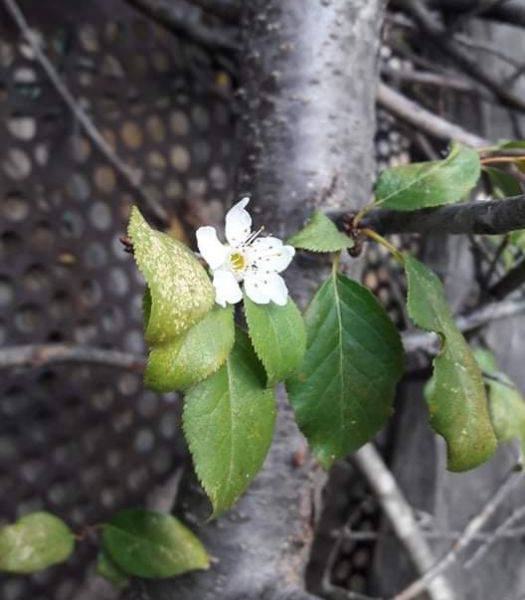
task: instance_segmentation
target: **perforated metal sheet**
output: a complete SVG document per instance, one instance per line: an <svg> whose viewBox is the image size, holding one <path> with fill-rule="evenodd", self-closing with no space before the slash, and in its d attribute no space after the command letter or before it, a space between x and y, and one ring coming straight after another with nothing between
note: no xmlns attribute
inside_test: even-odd
<svg viewBox="0 0 525 600"><path fill-rule="evenodd" d="M4 12L0 8L0 346L31 343L71 342L143 353L141 303L143 283L117 239L124 232L133 192L81 131ZM41 3L21 2L29 21L37 26L50 57L77 98L88 109L108 142L127 163L142 170L144 188L173 212L189 214L203 203L220 213L230 187L232 122L227 77L206 53L140 20L123 2L103 0L83 4L66 0ZM0 380L0 518L8 520L42 507L62 516L78 532L86 525L100 523L120 507L142 504L147 493L169 475L185 455L178 431L178 402L174 395L159 396L143 390L139 375L102 367L72 365L35 370L3 371ZM4 600L71 600L94 556L95 547L86 541L68 563L30 578L4 577L0 582L0 597Z"/></svg>

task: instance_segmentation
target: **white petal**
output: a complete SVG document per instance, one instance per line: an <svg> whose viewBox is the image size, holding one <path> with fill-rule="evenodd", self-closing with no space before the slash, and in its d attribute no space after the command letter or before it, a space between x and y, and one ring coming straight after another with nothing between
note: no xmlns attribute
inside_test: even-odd
<svg viewBox="0 0 525 600"><path fill-rule="evenodd" d="M268 304L270 301L270 297L266 290L262 279L256 274L250 272L246 274L244 281L244 288L246 293L251 300L257 304Z"/></svg>
<svg viewBox="0 0 525 600"><path fill-rule="evenodd" d="M251 228L252 220L250 215L245 209L249 201L249 197L246 197L233 206L226 215L225 230L225 235L228 242L231 246L237 247L244 243L251 233Z"/></svg>
<svg viewBox="0 0 525 600"><path fill-rule="evenodd" d="M287 245L283 245L282 241L277 238L271 237L257 238L249 248L249 253L250 261L264 271L275 271L280 272L285 270L289 265L295 254L295 249L291 246Z"/></svg>
<svg viewBox="0 0 525 600"><path fill-rule="evenodd" d="M216 231L212 226L205 226L199 228L196 232L197 243L199 251L206 262L208 263L212 270L216 269L222 265L225 261L227 256L228 250L218 239Z"/></svg>
<svg viewBox="0 0 525 600"><path fill-rule="evenodd" d="M213 279L213 283L216 293L215 301L223 307L227 304L225 303L234 304L238 302L242 299L242 292L240 287L233 274L229 271L219 269L214 272Z"/></svg>
<svg viewBox="0 0 525 600"><path fill-rule="evenodd" d="M273 273L268 276L266 287L266 290L271 300L276 304L280 306L286 305L288 298L288 292L286 284L284 280L281 276L276 273Z"/></svg>

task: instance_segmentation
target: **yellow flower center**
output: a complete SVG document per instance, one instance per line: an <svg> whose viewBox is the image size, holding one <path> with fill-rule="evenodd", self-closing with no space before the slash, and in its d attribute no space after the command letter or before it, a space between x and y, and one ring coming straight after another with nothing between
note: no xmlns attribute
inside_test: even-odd
<svg viewBox="0 0 525 600"><path fill-rule="evenodd" d="M246 258L242 253L238 252L234 252L230 254L229 259L231 266L234 271L243 271L246 266Z"/></svg>

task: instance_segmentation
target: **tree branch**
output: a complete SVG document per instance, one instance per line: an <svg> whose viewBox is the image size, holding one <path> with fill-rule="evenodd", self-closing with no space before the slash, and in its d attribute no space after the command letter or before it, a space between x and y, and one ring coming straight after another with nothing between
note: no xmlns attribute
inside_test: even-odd
<svg viewBox="0 0 525 600"><path fill-rule="evenodd" d="M393 600L411 600L416 597L427 589L432 580L444 572L453 564L457 561L460 555L470 544L474 539L476 534L482 529L501 503L518 483L523 482L522 471L522 466L518 465L511 470L506 476L497 490L484 506L479 513L474 516L468 523L463 532L462 536L454 545L449 552L422 577L414 582L401 592L394 596Z"/></svg>
<svg viewBox="0 0 525 600"><path fill-rule="evenodd" d="M405 498L394 477L373 445L368 443L353 456L353 461L369 484L403 547L405 548L412 563L420 575L424 574L435 562L432 552L415 519L412 508ZM433 600L453 600L454 595L443 577L437 576L427 585L429 597Z"/></svg>
<svg viewBox="0 0 525 600"><path fill-rule="evenodd" d="M519 27L525 27L525 6L521 0L508 0L494 6L483 12L481 16ZM435 8L439 8L454 13L461 14L468 13L474 9L479 4L479 0L430 0L426 3Z"/></svg>
<svg viewBox="0 0 525 600"><path fill-rule="evenodd" d="M512 293L524 284L525 284L525 258L523 258L511 269L497 282L489 289L489 295L499 300L500 300Z"/></svg>
<svg viewBox="0 0 525 600"><path fill-rule="evenodd" d="M119 368L143 373L146 363L145 357L124 352L93 347L69 344L32 344L0 348L0 369L23 367L35 368L70 362L77 363L86 363Z"/></svg>
<svg viewBox="0 0 525 600"><path fill-rule="evenodd" d="M169 0L124 0L130 5L168 30L191 40L205 47L230 52L238 50L239 46L237 41L238 29L227 27L223 25L214 27L202 22L202 11L197 2L188 2L184 0L173 1Z"/></svg>
<svg viewBox="0 0 525 600"><path fill-rule="evenodd" d="M146 365L146 358L141 356L130 353L93 347L70 344L54 344L34 344L6 347L0 349L0 370L10 368L36 368L65 363L85 363L119 368L143 373ZM460 331L467 332L483 326L493 321L514 316L525 312L525 300L519 301L504 301L492 303L477 309L466 315L457 317L456 322ZM422 333L408 333L403 335L403 343L407 354L423 350L430 353L436 351L438 337L432 334Z"/></svg>
<svg viewBox="0 0 525 600"><path fill-rule="evenodd" d="M383 235L398 233L430 233L498 235L525 228L525 195L500 200L480 201L450 205L407 212L380 209L372 211L365 216L361 223L363 227L370 228ZM345 219L345 215L336 213L329 215L341 224Z"/></svg>
<svg viewBox="0 0 525 600"><path fill-rule="evenodd" d="M216 16L226 22L233 24L238 24L241 14L241 3L236 0L189 0L191 3L200 7L206 12Z"/></svg>
<svg viewBox="0 0 525 600"><path fill-rule="evenodd" d="M487 537L483 544L478 547L476 551L465 563L465 568L470 569L481 560L482 560L494 543L501 539L508 539L505 535L512 531L511 527L525 516L525 507L522 506L517 509Z"/></svg>
<svg viewBox="0 0 525 600"><path fill-rule="evenodd" d="M54 66L41 48L39 40L33 33L24 15L15 0L3 0L6 9L32 49L35 56L56 90L82 127L87 135L110 163L144 202L150 210L158 224L165 225L169 223L169 217L167 212L157 200L144 190L140 184L142 176L140 172L134 169L127 164L113 151L89 116L76 100Z"/></svg>
<svg viewBox="0 0 525 600"><path fill-rule="evenodd" d="M403 121L418 128L428 134L438 139L449 141L456 140L473 147L481 147L489 145L489 142L483 138L467 131L461 127L452 123L424 108L419 104L384 83L380 83L378 89L377 102L384 108Z"/></svg>
<svg viewBox="0 0 525 600"><path fill-rule="evenodd" d="M475 330L497 320L508 318L525 313L525 300L519 301L504 301L496 302L484 305L476 309L465 315L456 317L456 324L459 330L465 333ZM407 354L422 351L431 354L439 350L439 338L436 334L430 333L405 333L403 336L403 344Z"/></svg>
<svg viewBox="0 0 525 600"><path fill-rule="evenodd" d="M455 64L459 67L469 76L480 82L496 96L506 106L525 113L525 103L519 96L508 90L506 86L484 70L461 49L456 46L447 30L442 27L428 10L422 0L396 0L396 4L405 10L416 20L424 34L430 38L440 50L454 60Z"/></svg>

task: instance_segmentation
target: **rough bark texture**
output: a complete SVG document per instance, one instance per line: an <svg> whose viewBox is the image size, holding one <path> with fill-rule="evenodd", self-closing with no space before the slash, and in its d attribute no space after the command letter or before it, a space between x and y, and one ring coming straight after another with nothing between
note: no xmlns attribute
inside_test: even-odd
<svg viewBox="0 0 525 600"><path fill-rule="evenodd" d="M294 0L254 0L247 2L243 22L245 45L241 67L241 98L245 108L240 130L241 154L245 159L241 173L239 191L250 192L256 222L265 224L269 232L284 237L300 227L314 208L349 209L357 207L369 198L373 174L374 101L377 77L377 53L383 4L378 0L317 0L305 3ZM280 414L274 442L262 472L234 509L217 521L207 524L199 517L195 490L180 492L186 518L202 525L194 527L216 561L208 572L195 573L169 581L137 584L126 598L153 600L234 600L238 599L299 600L313 597L303 592L303 572L313 534L314 514L314 489L319 480L281 388L278 393ZM304 257L289 274L288 281L296 299L304 305L323 274L323 266Z"/></svg>

